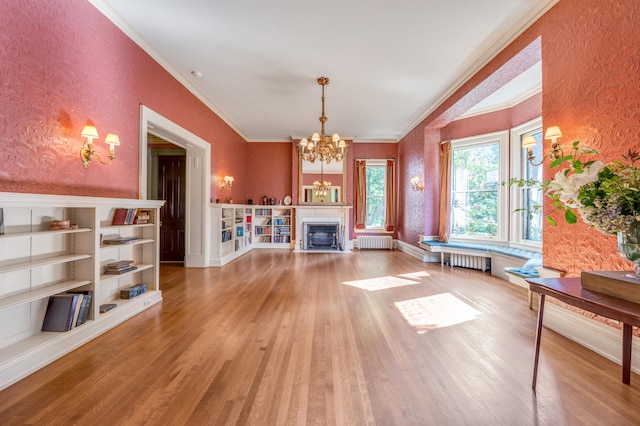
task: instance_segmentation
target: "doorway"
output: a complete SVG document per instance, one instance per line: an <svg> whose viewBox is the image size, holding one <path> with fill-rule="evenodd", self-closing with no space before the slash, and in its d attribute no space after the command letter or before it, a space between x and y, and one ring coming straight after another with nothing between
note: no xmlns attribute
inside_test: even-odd
<svg viewBox="0 0 640 426"><path fill-rule="evenodd" d="M169 262L184 263L186 240L185 236L186 226L186 151L155 135L147 134L149 169L148 193L150 198L165 201L165 205L160 209L160 262Z"/></svg>
<svg viewBox="0 0 640 426"><path fill-rule="evenodd" d="M184 152L184 170L185 176L183 180L185 187L183 193L185 198L184 207L184 230L181 244L184 250L183 258L185 267L209 267L210 247L210 211L211 147L209 143L145 106L141 104L140 121L139 168L140 198L144 199L153 198L154 193L151 189L151 184L155 179L152 168L153 162L148 149L148 141L149 135L154 135L170 143Z"/></svg>

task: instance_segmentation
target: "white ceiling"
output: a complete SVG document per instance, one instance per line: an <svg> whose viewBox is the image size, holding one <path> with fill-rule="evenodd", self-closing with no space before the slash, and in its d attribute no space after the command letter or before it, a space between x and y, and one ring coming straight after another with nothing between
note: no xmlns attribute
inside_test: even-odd
<svg viewBox="0 0 640 426"><path fill-rule="evenodd" d="M327 76L331 82L325 89L326 131L361 141L397 141L402 137L496 53L557 0L328 0L321 2L294 0L89 0L248 141L288 141L320 130L321 90L316 77ZM540 72L536 76L526 78L525 87L514 84L506 98L514 99L540 85ZM478 110L487 110L492 104L510 102L503 98L490 104L477 106ZM192 76L192 71L200 71L201 77Z"/></svg>

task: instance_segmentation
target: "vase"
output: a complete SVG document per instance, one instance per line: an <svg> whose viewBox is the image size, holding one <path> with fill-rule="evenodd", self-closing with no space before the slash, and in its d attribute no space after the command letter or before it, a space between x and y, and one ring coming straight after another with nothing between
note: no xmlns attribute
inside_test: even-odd
<svg viewBox="0 0 640 426"><path fill-rule="evenodd" d="M618 233L618 248L622 257L634 263L635 278L640 280L640 225L636 220L627 231Z"/></svg>

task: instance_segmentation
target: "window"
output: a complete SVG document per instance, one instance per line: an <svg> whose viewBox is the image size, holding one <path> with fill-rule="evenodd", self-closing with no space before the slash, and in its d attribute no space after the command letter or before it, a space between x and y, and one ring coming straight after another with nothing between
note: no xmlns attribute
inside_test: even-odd
<svg viewBox="0 0 640 426"><path fill-rule="evenodd" d="M356 160L355 170L356 174L355 195L355 207L356 229L379 230L393 231L395 222L395 211L393 207L394 175L394 160Z"/></svg>
<svg viewBox="0 0 640 426"><path fill-rule="evenodd" d="M506 239L507 230L505 223L504 200L506 200L506 189L501 183L506 175L507 143L508 132L505 131L452 141L451 232L452 237L476 239Z"/></svg>
<svg viewBox="0 0 640 426"><path fill-rule="evenodd" d="M542 241L542 215L539 210L542 203L543 191L538 187L531 187L527 186L519 187L514 184L511 195L511 208L513 221L512 228L512 241L527 245L540 246ZM542 160L542 120L538 118L515 128L511 132L511 148L513 155L511 177L542 182L542 165L534 165ZM534 166L527 159L527 150L522 149L522 140L529 135L534 137L537 143L533 148Z"/></svg>
<svg viewBox="0 0 640 426"><path fill-rule="evenodd" d="M386 186L385 171L385 163L376 162L369 160L366 165L366 204L367 208L366 219L366 228L380 228L384 227L385 211L385 190Z"/></svg>

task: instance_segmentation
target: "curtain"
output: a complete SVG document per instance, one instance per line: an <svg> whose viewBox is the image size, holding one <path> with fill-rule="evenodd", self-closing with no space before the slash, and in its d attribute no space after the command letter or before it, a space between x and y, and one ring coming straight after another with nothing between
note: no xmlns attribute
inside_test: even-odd
<svg viewBox="0 0 640 426"><path fill-rule="evenodd" d="M355 195L354 199L355 221L355 225L356 229L366 229L366 160L355 160Z"/></svg>
<svg viewBox="0 0 640 426"><path fill-rule="evenodd" d="M395 227L396 212L395 199L395 161L391 159L386 161L386 198L385 202L386 206L385 225L387 231L394 231Z"/></svg>
<svg viewBox="0 0 640 426"><path fill-rule="evenodd" d="M440 146L440 187L439 226L439 241L444 242L448 242L449 238L451 206L451 163L452 159L451 148L451 141L445 141Z"/></svg>

